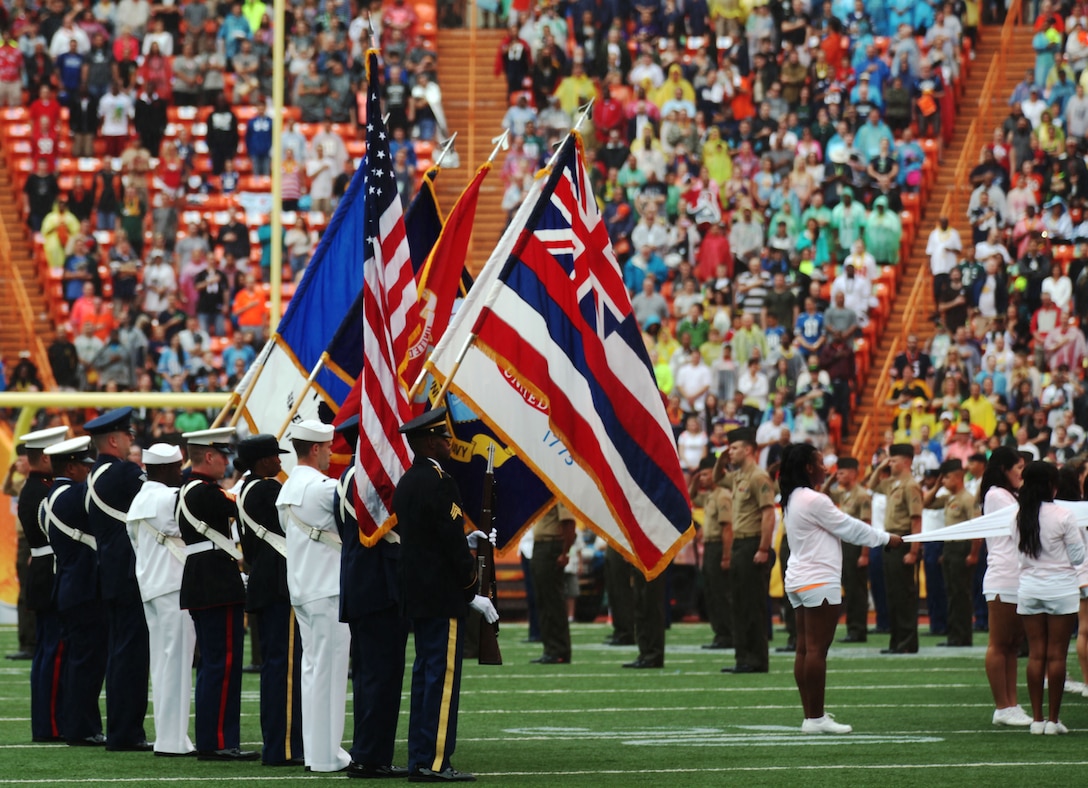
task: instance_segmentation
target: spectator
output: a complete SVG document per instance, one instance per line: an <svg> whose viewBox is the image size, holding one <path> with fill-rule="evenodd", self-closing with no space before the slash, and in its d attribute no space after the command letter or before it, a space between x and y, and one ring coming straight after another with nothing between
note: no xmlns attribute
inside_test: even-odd
<svg viewBox="0 0 1088 788"><path fill-rule="evenodd" d="M47 355L56 383L61 390L70 391L76 390L79 385L79 359L75 346L69 338L67 328L62 324L57 324L54 340L47 349Z"/></svg>
<svg viewBox="0 0 1088 788"><path fill-rule="evenodd" d="M211 158L212 172L216 175L220 175L224 170L224 164L227 159L233 159L237 154L239 138L237 117L231 110L224 97L220 95L216 100L215 110L208 118L207 144Z"/></svg>
<svg viewBox="0 0 1088 788"><path fill-rule="evenodd" d="M135 117L135 106L131 98L126 94L121 92L119 83L113 81L109 91L98 103L98 117L102 120L101 137L106 143L106 157L119 157L123 153L130 134L129 124Z"/></svg>
<svg viewBox="0 0 1088 788"><path fill-rule="evenodd" d="M94 364L104 346L103 342L94 335L94 323L88 321L84 324L83 329L73 343L76 351L79 364L79 384L80 390L87 391L97 390L99 379L99 373Z"/></svg>
<svg viewBox="0 0 1088 788"><path fill-rule="evenodd" d="M27 217L27 225L32 231L37 232L41 229L43 221L52 210L59 197L59 186L56 176L50 169L48 162L43 159L38 159L35 163L35 171L28 176L23 191L23 209ZM50 264L57 267L52 261Z"/></svg>

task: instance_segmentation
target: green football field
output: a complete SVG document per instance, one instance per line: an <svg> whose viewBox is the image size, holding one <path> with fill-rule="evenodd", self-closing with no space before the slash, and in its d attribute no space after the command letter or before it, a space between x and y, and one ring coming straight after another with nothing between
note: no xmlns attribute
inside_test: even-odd
<svg viewBox="0 0 1088 788"><path fill-rule="evenodd" d="M732 653L699 649L709 638L706 624L676 624L669 632L665 670L632 671L619 666L635 657L635 649L601 646L608 629L604 624L573 624L574 658L571 666L530 665L540 646L523 643L525 625L505 625L500 638L505 662L500 668L465 664L455 768L475 772L483 783L497 786L952 785L1078 785L1088 766L1088 699L1066 693L1062 716L1072 733L1064 737L1030 736L1025 729L996 729L989 724L992 709L983 671L984 633L974 648L950 651L936 646L938 638L925 636L918 656L879 656L887 638L874 635L866 645L835 646L829 664L828 710L855 728L848 737L802 736L800 707L792 679L792 656L773 654L770 674L737 676L719 673ZM310 776L300 768L274 769L254 764L220 764L30 743L27 662L0 662L0 783L33 785L193 783L216 785L344 781L341 775ZM259 747L258 680L247 674L244 685L242 736L245 747ZM406 762L407 699L398 733L398 763ZM15 650L15 630L0 627L0 655Z"/></svg>

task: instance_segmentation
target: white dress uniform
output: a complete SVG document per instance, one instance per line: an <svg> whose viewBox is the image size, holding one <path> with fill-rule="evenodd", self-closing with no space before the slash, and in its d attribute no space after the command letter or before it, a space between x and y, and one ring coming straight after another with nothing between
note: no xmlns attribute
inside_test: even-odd
<svg viewBox="0 0 1088 788"><path fill-rule="evenodd" d="M341 746L345 723L348 669L350 654L350 629L339 618L340 572L340 544L334 517L334 499L337 481L308 466L298 465L291 471L278 496L276 503L287 542L288 589L299 625L303 644L302 677L303 740L306 765L314 772L335 772L346 768L352 759ZM293 428L291 437L319 442L332 439L332 427L308 420Z"/></svg>
<svg viewBox="0 0 1088 788"><path fill-rule="evenodd" d="M155 753L185 754L195 750L188 734L192 688L192 668L196 637L192 618L179 604L183 570L184 544L174 516L177 490L156 481L147 481L133 500L127 516L127 530L135 552L136 572L148 628L151 659L150 672L156 738L154 743ZM164 464L182 460L177 447L157 444L144 452L144 464Z"/></svg>

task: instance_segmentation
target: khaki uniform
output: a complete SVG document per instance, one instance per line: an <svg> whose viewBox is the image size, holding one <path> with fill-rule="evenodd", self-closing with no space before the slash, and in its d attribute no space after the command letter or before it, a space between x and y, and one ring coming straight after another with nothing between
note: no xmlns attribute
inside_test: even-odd
<svg viewBox="0 0 1088 788"><path fill-rule="evenodd" d="M971 540L944 541L943 548L942 573L946 589L948 610L947 643L953 646L972 646L973 618L972 583L974 568L968 567L966 561L971 549ZM964 522L978 515L975 497L965 489L955 494L938 495L927 508L944 509L945 527Z"/></svg>
<svg viewBox="0 0 1088 788"><path fill-rule="evenodd" d="M918 562L912 565L904 563L904 558L911 549L911 545L904 543L900 548L887 548L884 557L884 570L891 637L889 650L902 653L916 653L918 649L918 625L917 571L921 563L920 553ZM885 494L887 498L884 530L904 537L911 533L911 522L914 517L920 517L923 509L921 488L910 476L902 479L885 479L875 486L872 491Z"/></svg>
<svg viewBox="0 0 1088 788"><path fill-rule="evenodd" d="M843 541L842 546L843 565L842 580L844 591L844 603L848 639L858 642L867 641L869 604L868 585L868 569L857 567L863 548ZM872 517L871 494L865 488L855 484L849 491L838 487L831 490L830 497L834 504L846 514L870 524Z"/></svg>
<svg viewBox="0 0 1088 788"><path fill-rule="evenodd" d="M707 614L712 630L713 637L711 646L717 648L733 648L732 625L732 591L730 585L730 570L721 569L723 553L723 527L731 522L732 514L731 492L723 488L717 487L705 495L703 529L703 560L704 596Z"/></svg>
<svg viewBox="0 0 1088 788"><path fill-rule="evenodd" d="M768 619L767 607L771 562L760 565L753 563L761 541L763 509L774 506L774 487L767 473L754 463L749 468L736 470L724 477L732 482L732 513L733 537L730 578L733 597L733 637L737 665L749 667L757 671L766 672L769 666L768 649Z"/></svg>
<svg viewBox="0 0 1088 788"><path fill-rule="evenodd" d="M568 661L571 657L571 645L565 591L565 570L557 561L566 552L562 523L573 519L571 513L561 504L555 504L533 525L533 553L530 563L544 655Z"/></svg>

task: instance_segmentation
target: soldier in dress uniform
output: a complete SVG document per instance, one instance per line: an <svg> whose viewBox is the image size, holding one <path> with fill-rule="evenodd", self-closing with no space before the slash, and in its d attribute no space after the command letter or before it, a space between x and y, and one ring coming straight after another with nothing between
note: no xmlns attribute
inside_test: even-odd
<svg viewBox="0 0 1088 788"><path fill-rule="evenodd" d="M711 643L703 645L703 649L716 650L733 648L732 621L732 599L729 570L729 557L723 550L723 531L731 524L732 512L731 490L715 486L699 494L704 513L702 529L704 594L708 617L713 636ZM705 461L708 467L700 469L699 473L712 476L715 459L711 457Z"/></svg>
<svg viewBox="0 0 1088 788"><path fill-rule="evenodd" d="M107 741L102 729L99 699L105 677L108 654L105 637L106 617L100 596L97 541L88 531L85 503L86 483L93 460L89 453L90 436L81 436L48 447L44 452L50 459L54 474L54 484L40 510L40 522L43 529L47 529L56 560L53 599L61 620L61 634L65 650L61 680L62 688L59 721L61 733L70 746L104 746Z"/></svg>
<svg viewBox="0 0 1088 788"><path fill-rule="evenodd" d="M412 621L416 654L412 673L411 708L408 737L410 781L444 782L475 781L474 775L455 770L450 763L456 743L464 622L469 608L476 609L490 625L499 617L488 597L477 595L476 564L465 536L460 494L456 483L440 464L450 458L451 440L446 424L446 408L439 407L401 426L415 459L398 484L392 501L402 542L400 590L403 615ZM488 538L478 531L473 536Z"/></svg>
<svg viewBox="0 0 1088 788"><path fill-rule="evenodd" d="M973 595L973 576L980 552L981 540L944 541L941 566L947 597L947 640L937 645L953 647L972 646ZM940 475L935 486L924 494L923 504L927 508L943 510L945 528L971 519L978 515L976 497L965 488L965 470L960 459L951 459L943 462L939 468ZM943 488L945 493L937 494Z"/></svg>
<svg viewBox="0 0 1088 788"><path fill-rule="evenodd" d="M256 619L261 636L260 714L263 745L261 756L264 765L303 765L302 644L287 585L286 540L275 504L282 486L277 477L282 469L280 455L287 453L272 434L257 434L240 441L235 468L248 471L237 500L242 548L250 570L246 593L246 611Z"/></svg>
<svg viewBox="0 0 1088 788"><path fill-rule="evenodd" d="M179 605L186 555L175 513L177 492L182 480L182 454L179 447L163 443L157 443L142 451L142 462L146 468L147 480L130 505L127 519L128 534L136 556L136 575L142 597L151 653L156 656L151 664L151 678L155 732L154 755L164 757L187 756L196 751L188 735L192 686L192 669L196 638L193 620Z"/></svg>
<svg viewBox="0 0 1088 788"><path fill-rule="evenodd" d="M757 452L755 429L738 427L729 433L728 457L733 470L724 474L721 462L716 470L720 484L729 487L732 493L732 535L723 537L723 542L731 542L730 572L733 597L733 634L736 663L721 670L728 673L766 673L769 668L767 610L770 574L774 561L772 542L775 525L774 488L769 476L756 462Z"/></svg>
<svg viewBox="0 0 1088 788"><path fill-rule="evenodd" d="M44 453L45 449L63 441L68 427L60 426L21 435L19 440L26 451L29 473L18 499L17 513L24 537L29 547L30 560L25 573L25 595L27 609L36 613L36 646L31 667L31 729L34 742L63 741L59 720L60 675L62 667L61 624L53 599L54 559L46 528L41 527L38 516L39 509L53 485L53 473L50 457Z"/></svg>
<svg viewBox="0 0 1088 788"><path fill-rule="evenodd" d="M605 584L613 630L612 635L604 641L606 645L619 646L634 645L634 598L631 583L630 566L623 554L610 545L606 548L605 561Z"/></svg>
<svg viewBox="0 0 1088 788"><path fill-rule="evenodd" d="M131 423L132 407L125 407L109 411L84 425L98 453L98 459L88 478L86 503L89 531L97 540L102 596L107 617L109 658L106 677L107 749L114 751L149 751L154 748L146 739L144 720L147 713L149 664L149 641L141 596L135 573L135 555L127 534L127 511L144 482L143 469L127 459L133 443Z"/></svg>
<svg viewBox="0 0 1088 788"><path fill-rule="evenodd" d="M301 679L305 765L315 772L336 772L345 770L352 760L341 744L345 722L346 687L350 653L350 630L340 619L340 560L341 544L333 513L337 482L324 474L330 465L333 427L314 419L309 419L291 427L289 434L298 462L277 496L276 505L287 544L287 579L291 600L299 625L303 647Z"/></svg>
<svg viewBox="0 0 1088 788"><path fill-rule="evenodd" d="M883 559L891 634L889 647L880 651L887 654L916 653L918 649L917 606L917 569L921 554L921 543L904 543L901 547L885 549ZM886 494L885 531L901 536L921 532L922 490L910 473L914 455L913 445L900 443L891 445L888 455L871 473L868 486L873 492ZM885 466L890 469L890 476L882 481L876 482Z"/></svg>
<svg viewBox="0 0 1088 788"><path fill-rule="evenodd" d="M399 588L400 538L395 529L388 532L370 548L361 543L356 508L355 464L351 463L342 474L337 487L334 513L343 544L340 579L340 620L348 624L352 642L353 719L354 725L350 754L352 761L347 770L349 777L374 778L407 776L408 768L392 765L401 701L408 625L401 613ZM350 446L355 447L358 439L358 418L356 414L335 428Z"/></svg>
<svg viewBox="0 0 1088 788"><path fill-rule="evenodd" d="M850 643L867 642L869 600L868 579L869 548L842 541L843 567L842 577L847 634L839 642ZM868 490L858 484L859 461L851 457L841 457L838 462L838 468L835 478L836 485L827 492L833 503L847 515L871 524L872 516L871 495Z"/></svg>
<svg viewBox="0 0 1088 788"><path fill-rule="evenodd" d="M175 516L186 546L186 558L179 601L181 608L189 611L194 623L200 658L195 687L195 729L198 760L247 761L259 758L259 752L240 750L240 717L245 590L237 563L242 557L232 538L231 521L238 514L235 503L220 486L232 451L233 428L218 428L185 433L192 474L179 490Z"/></svg>
<svg viewBox="0 0 1088 788"><path fill-rule="evenodd" d="M569 560L569 552L576 538L576 528L573 516L562 504L556 503L537 520L533 527L533 555L531 559L531 569L544 654L531 662L542 664L568 664L571 659L571 644L566 599L565 569Z"/></svg>

